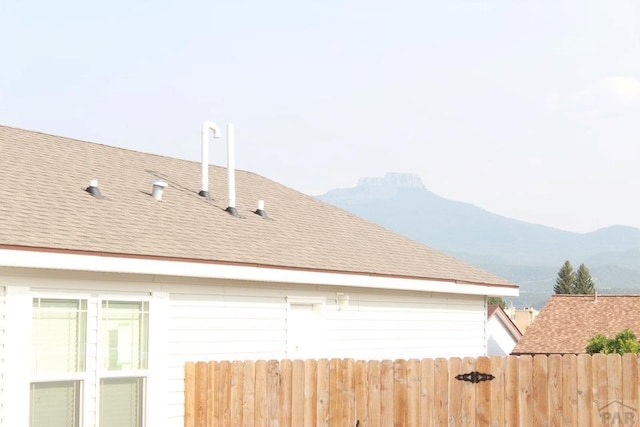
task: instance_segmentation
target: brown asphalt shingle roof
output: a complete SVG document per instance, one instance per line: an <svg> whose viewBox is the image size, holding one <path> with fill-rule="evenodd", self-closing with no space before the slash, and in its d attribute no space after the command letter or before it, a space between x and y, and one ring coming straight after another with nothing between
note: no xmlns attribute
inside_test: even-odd
<svg viewBox="0 0 640 427"><path fill-rule="evenodd" d="M513 350L512 354L573 354L586 353L585 349L588 342L592 337L599 333L611 338L626 328L631 329L636 335L640 337L640 295L597 295L597 299L594 295L553 295L548 301Z"/></svg>
<svg viewBox="0 0 640 427"><path fill-rule="evenodd" d="M227 207L226 168L209 166L211 202L197 195L200 188L200 163L144 153L9 127L0 126L0 247L28 247L232 263L449 280L498 285L515 285L339 209L253 173L237 170L236 175L237 208L242 218L233 217L223 210ZM169 183L162 202L157 202L149 195L153 178L161 178ZM103 200L92 197L85 190L91 178L98 179ZM264 199L270 220L265 220L253 213L258 199Z"/></svg>

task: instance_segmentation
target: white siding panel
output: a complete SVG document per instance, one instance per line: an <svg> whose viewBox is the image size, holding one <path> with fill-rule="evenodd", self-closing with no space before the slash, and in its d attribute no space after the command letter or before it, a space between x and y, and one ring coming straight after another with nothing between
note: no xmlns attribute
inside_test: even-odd
<svg viewBox="0 0 640 427"><path fill-rule="evenodd" d="M497 316L493 315L489 320L487 324L487 352L489 356L504 356L509 355L517 343L517 341L500 320Z"/></svg>
<svg viewBox="0 0 640 427"><path fill-rule="evenodd" d="M5 379L4 371L5 373L5 324L6 312L5 291L5 287L0 287L0 426L5 425L4 420L5 392L4 387Z"/></svg>
<svg viewBox="0 0 640 427"><path fill-rule="evenodd" d="M294 300L308 298L324 298L326 303L322 311L323 332L324 342L318 346L314 358L345 357L359 359L385 359L464 356L477 356L486 354L485 322L486 316L483 296L373 291L341 289L349 298L349 306L339 309L336 303L336 292L325 288L294 287L283 285L281 289L256 287L213 287L209 290L201 287L202 293L180 294L178 289L172 287L169 308L169 364L168 371L170 391L168 413L171 426L181 426L183 422L184 388L184 364L188 361L282 359L287 357L287 298L294 296Z"/></svg>

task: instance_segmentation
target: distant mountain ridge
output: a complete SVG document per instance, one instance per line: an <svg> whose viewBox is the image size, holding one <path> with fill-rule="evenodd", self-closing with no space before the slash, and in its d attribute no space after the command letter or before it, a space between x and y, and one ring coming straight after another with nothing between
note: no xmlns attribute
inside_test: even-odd
<svg viewBox="0 0 640 427"><path fill-rule="evenodd" d="M492 213L468 203L446 199L426 189L418 175L399 173L387 173L383 178L361 178L356 187L331 190L317 198L439 250L447 253L521 285L521 296L514 300L515 304L540 307L552 292L555 276L562 263L568 258L576 268L582 261L589 267L599 292L640 293L640 229L626 226L613 226L586 233L576 233L513 219Z"/></svg>

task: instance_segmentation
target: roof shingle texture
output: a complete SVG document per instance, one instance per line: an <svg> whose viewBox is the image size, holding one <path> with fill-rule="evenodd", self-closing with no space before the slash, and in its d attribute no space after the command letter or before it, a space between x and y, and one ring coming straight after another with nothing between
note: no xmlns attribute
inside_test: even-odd
<svg viewBox="0 0 640 427"><path fill-rule="evenodd" d="M227 185L226 168L209 166L210 202L199 196L201 163L144 153L9 127L0 126L0 245L182 259L294 268L448 280L463 282L515 286L511 283L339 209L253 173L236 170L237 206L241 219L227 214ZM151 197L151 179L160 178L168 183L161 203ZM89 180L97 178L104 200L93 197L85 191ZM258 199L264 199L269 220L265 220L254 213Z"/></svg>
<svg viewBox="0 0 640 427"><path fill-rule="evenodd" d="M594 295L552 295L511 353L516 354L575 354L586 353L585 349L589 340L597 334L603 334L611 338L626 328L631 329L636 335L640 336L640 295L597 295L597 299Z"/></svg>

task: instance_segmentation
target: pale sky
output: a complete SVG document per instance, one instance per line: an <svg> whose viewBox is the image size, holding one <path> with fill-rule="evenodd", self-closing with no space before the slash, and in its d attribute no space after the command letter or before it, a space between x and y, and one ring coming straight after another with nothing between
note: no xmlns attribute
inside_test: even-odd
<svg viewBox="0 0 640 427"><path fill-rule="evenodd" d="M236 167L258 173L307 194L319 194L333 188L354 186L361 176L383 176L387 171L419 174L428 189L446 198L468 202L502 215L582 233L618 223L640 227L640 2L608 0L395 1L156 1L112 0L108 2L0 0L0 124L24 128L200 162L200 126L205 120L236 125ZM211 145L211 163L226 166L226 147L219 140Z"/></svg>

